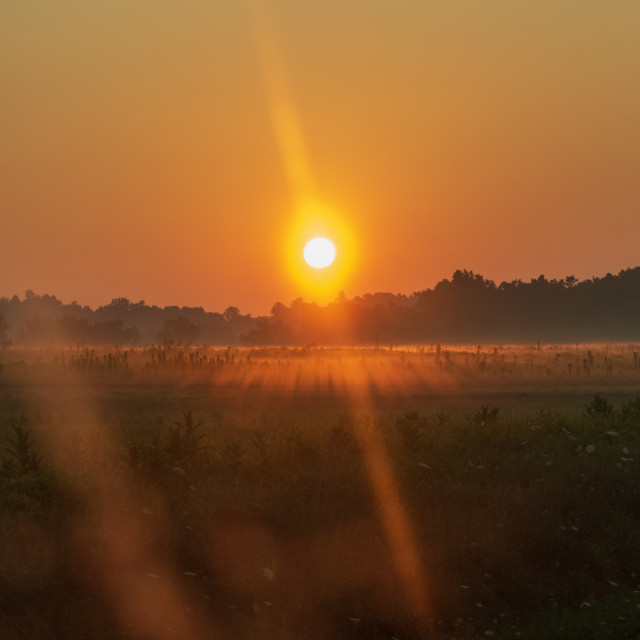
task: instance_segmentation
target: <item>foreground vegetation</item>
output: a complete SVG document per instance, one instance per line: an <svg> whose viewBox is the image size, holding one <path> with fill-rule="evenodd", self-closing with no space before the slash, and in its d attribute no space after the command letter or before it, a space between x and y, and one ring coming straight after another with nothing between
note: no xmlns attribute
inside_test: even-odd
<svg viewBox="0 0 640 640"><path fill-rule="evenodd" d="M387 352L213 351L66 352L3 352L0 427L0 628L2 638L398 638L636 638L640 633L640 406L636 348L446 350L435 345L430 349ZM408 556L425 589L419 604L400 567ZM387 501L400 503L390 522ZM402 537L403 515L410 534Z"/></svg>

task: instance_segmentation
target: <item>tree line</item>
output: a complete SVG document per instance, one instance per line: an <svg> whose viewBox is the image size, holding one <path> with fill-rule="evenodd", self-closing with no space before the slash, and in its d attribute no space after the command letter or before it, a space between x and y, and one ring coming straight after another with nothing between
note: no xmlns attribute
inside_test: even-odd
<svg viewBox="0 0 640 640"><path fill-rule="evenodd" d="M341 292L333 303L323 306L298 298L289 304L275 303L269 316L242 315L237 307L229 307L222 313L207 312L200 307L159 307L118 298L94 310L76 303L64 304L51 295L39 296L28 290L24 298L0 298L0 340L21 343L80 343L128 345L158 343L230 345L375 345L429 343L468 343L475 342L508 343L613 341L640 341L640 267L581 281L573 276L549 280L542 275L529 281L516 280L497 284L472 271L457 269L450 279L443 279L434 286L409 295L386 293L367 294L349 299Z"/></svg>
<svg viewBox="0 0 640 640"><path fill-rule="evenodd" d="M128 346L142 344L171 344L184 345L193 344L234 345L240 343L240 336L256 327L256 319L240 313L237 307L228 307L223 313L207 312L201 307L188 307L147 305L143 300L133 302L123 297L114 299L108 304L95 309L80 305L75 301L65 305L53 295L38 295L29 289L22 300L16 294L12 298L0 297L0 342L31 345L51 345L55 344Z"/></svg>
<svg viewBox="0 0 640 640"><path fill-rule="evenodd" d="M581 281L571 275L559 280L549 280L542 275L527 282L519 280L497 284L472 271L458 269L450 279L444 279L432 287L408 295L385 293L367 294L349 300L341 293L335 302L324 307L298 299L288 306L278 303L273 307L270 317L258 319L258 327L243 338L247 344L359 344L469 343L476 342L509 343L615 341L640 340L640 266L620 271L616 276L611 274Z"/></svg>

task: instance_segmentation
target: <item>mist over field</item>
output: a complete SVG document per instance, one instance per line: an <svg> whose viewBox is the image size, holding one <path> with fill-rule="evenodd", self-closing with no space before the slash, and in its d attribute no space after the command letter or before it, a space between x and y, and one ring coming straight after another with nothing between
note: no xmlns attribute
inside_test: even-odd
<svg viewBox="0 0 640 640"><path fill-rule="evenodd" d="M634 638L638 631L640 509L640 348L633 344L380 347L206 347L167 343L163 345L124 347L2 346L0 358L0 630L6 639L269 638L443 640L489 637L530 639Z"/></svg>

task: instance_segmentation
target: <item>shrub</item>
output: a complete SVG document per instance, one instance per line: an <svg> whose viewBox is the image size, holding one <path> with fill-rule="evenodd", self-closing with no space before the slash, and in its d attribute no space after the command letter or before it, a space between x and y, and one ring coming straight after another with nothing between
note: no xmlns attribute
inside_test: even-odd
<svg viewBox="0 0 640 640"><path fill-rule="evenodd" d="M4 459L2 465L5 473L10 474L25 475L33 472L37 472L41 467L42 459L35 451L35 445L28 430L20 425L13 424L13 437L8 439L8 445L5 450L9 457Z"/></svg>
<svg viewBox="0 0 640 640"><path fill-rule="evenodd" d="M590 417L604 417L612 415L615 410L608 400L596 393L591 401L585 405L585 413Z"/></svg>
<svg viewBox="0 0 640 640"><path fill-rule="evenodd" d="M183 412L184 418L182 422L176 421L174 427L167 433L165 444L165 450L172 464L184 463L190 461L201 451L207 447L203 443L205 435L201 429L203 423L202 421L195 423L191 411Z"/></svg>

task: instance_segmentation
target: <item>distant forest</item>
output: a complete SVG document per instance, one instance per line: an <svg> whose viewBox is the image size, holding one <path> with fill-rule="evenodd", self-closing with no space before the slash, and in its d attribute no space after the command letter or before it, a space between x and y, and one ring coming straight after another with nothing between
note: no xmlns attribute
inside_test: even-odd
<svg viewBox="0 0 640 640"><path fill-rule="evenodd" d="M580 281L573 276L548 281L543 275L528 282L518 280L497 284L472 271L459 270L433 287L409 295L386 293L367 294L349 299L341 292L333 303L323 306L297 299L287 305L277 302L268 316L255 317L241 314L237 307L230 306L223 313L209 312L200 307L153 306L119 297L95 310L77 303L64 304L54 296L27 291L24 297L0 298L0 343L4 345L102 345L125 346L156 344L173 345L291 345L392 345L427 343L554 343L640 340L640 266L604 276Z"/></svg>

